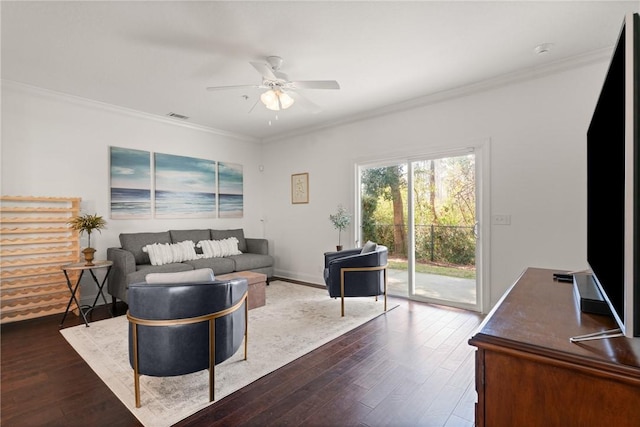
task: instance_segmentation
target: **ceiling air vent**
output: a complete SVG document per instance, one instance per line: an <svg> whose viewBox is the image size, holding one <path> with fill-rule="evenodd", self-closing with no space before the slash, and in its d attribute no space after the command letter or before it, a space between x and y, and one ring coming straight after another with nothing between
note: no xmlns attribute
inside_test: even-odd
<svg viewBox="0 0 640 427"><path fill-rule="evenodd" d="M171 112L167 114L167 116L183 120L185 120L190 119L188 118L190 117L179 114Z"/></svg>

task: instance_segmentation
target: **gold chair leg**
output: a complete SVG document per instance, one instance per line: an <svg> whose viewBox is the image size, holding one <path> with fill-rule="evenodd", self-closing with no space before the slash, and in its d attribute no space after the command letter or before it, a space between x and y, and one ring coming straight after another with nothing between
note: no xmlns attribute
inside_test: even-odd
<svg viewBox="0 0 640 427"><path fill-rule="evenodd" d="M140 384L139 380L138 359L138 348L137 329L137 325L133 325L132 332L133 330L133 349L134 371L134 384L135 400L135 404L136 408L141 408L140 395Z"/></svg>
<svg viewBox="0 0 640 427"><path fill-rule="evenodd" d="M387 270L385 267L383 271L384 281L384 310L386 313L387 309Z"/></svg>
<svg viewBox="0 0 640 427"><path fill-rule="evenodd" d="M215 318L209 320L210 325L209 330L210 334L209 339L209 402L214 402L215 369Z"/></svg>
<svg viewBox="0 0 640 427"><path fill-rule="evenodd" d="M141 407L140 396L139 373L135 372L134 373L134 379L135 399L135 404L136 408L140 408Z"/></svg>
<svg viewBox="0 0 640 427"><path fill-rule="evenodd" d="M343 317L345 316L344 309L344 270L341 269L341 280L340 284L341 296L341 317Z"/></svg>
<svg viewBox="0 0 640 427"><path fill-rule="evenodd" d="M248 301L245 300L245 320L244 341L244 360L247 360L248 348Z"/></svg>

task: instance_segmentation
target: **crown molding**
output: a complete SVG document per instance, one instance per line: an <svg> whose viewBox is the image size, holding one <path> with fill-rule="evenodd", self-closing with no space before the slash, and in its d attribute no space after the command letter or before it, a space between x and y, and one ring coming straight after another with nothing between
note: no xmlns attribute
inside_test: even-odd
<svg viewBox="0 0 640 427"><path fill-rule="evenodd" d="M303 128L265 138L258 138L173 119L78 96L39 87L11 80L1 79L2 86L12 87L39 95L62 99L68 102L97 108L130 116L194 130L201 131L225 137L253 143L271 143L328 129L364 121L379 117L415 109L469 95L494 89L516 83L527 81L600 62L609 61L613 51L613 47L593 51L566 59L557 61L541 66L535 66L470 84L418 97L398 103L370 110L336 120L326 122L313 126Z"/></svg>
<svg viewBox="0 0 640 427"><path fill-rule="evenodd" d="M264 143L275 142L324 130L368 120L375 118L422 107L514 84L531 80L600 62L610 61L613 50L613 46L593 51L580 55L550 63L545 65L532 67L505 74L470 84L418 97L398 103L374 109L337 120L327 122L311 127L296 130L271 137L262 139Z"/></svg>
<svg viewBox="0 0 640 427"><path fill-rule="evenodd" d="M190 129L209 133L224 137L231 138L254 143L260 143L261 139L257 138L200 125L187 122L182 122L172 118L144 112L91 99L56 91L11 80L1 79L2 86L16 89L33 94L46 97L60 99L73 104L96 108L106 111L113 112L124 115Z"/></svg>

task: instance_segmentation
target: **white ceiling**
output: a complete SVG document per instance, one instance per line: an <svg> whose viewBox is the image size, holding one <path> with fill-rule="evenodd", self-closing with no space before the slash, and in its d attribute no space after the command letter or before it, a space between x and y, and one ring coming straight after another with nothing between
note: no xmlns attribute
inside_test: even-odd
<svg viewBox="0 0 640 427"><path fill-rule="evenodd" d="M611 48L616 41L625 12L640 11L640 1L596 1L536 2L430 1L286 2L282 1L116 2L72 1L17 2L1 1L2 78L9 80L161 116L172 112L191 117L187 122L253 138L265 140L363 116L394 105L511 73L534 69ZM249 63L273 54L284 58L282 69L293 80L338 80L341 90L307 90L301 93L323 109L314 115L297 104L277 116L259 104L248 114L262 90L240 89L213 92L204 90L207 86L259 84L262 78ZM533 49L540 43L554 43L552 51L538 56Z"/></svg>

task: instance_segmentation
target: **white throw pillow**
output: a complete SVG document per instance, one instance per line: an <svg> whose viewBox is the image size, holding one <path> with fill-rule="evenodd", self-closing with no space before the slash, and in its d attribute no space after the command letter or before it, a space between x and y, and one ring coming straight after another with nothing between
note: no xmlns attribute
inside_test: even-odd
<svg viewBox="0 0 640 427"><path fill-rule="evenodd" d="M231 238L224 239L219 241L222 249L223 256L237 255L243 253L239 249L239 240L235 237L229 237Z"/></svg>
<svg viewBox="0 0 640 427"><path fill-rule="evenodd" d="M149 254L150 261L152 265L160 265L191 260L198 258L193 241L188 240L182 242L171 244L157 244L159 243L144 246L141 250Z"/></svg>
<svg viewBox="0 0 640 427"><path fill-rule="evenodd" d="M147 284L174 284L211 281L216 280L212 269L208 268L202 268L204 269L199 269L180 272L166 273L150 273L145 276L145 280Z"/></svg>
<svg viewBox="0 0 640 427"><path fill-rule="evenodd" d="M206 258L223 257L233 255L237 255L243 253L238 248L239 240L235 237L230 237L230 238L219 240L205 240L198 242L196 246L202 249L203 257Z"/></svg>

